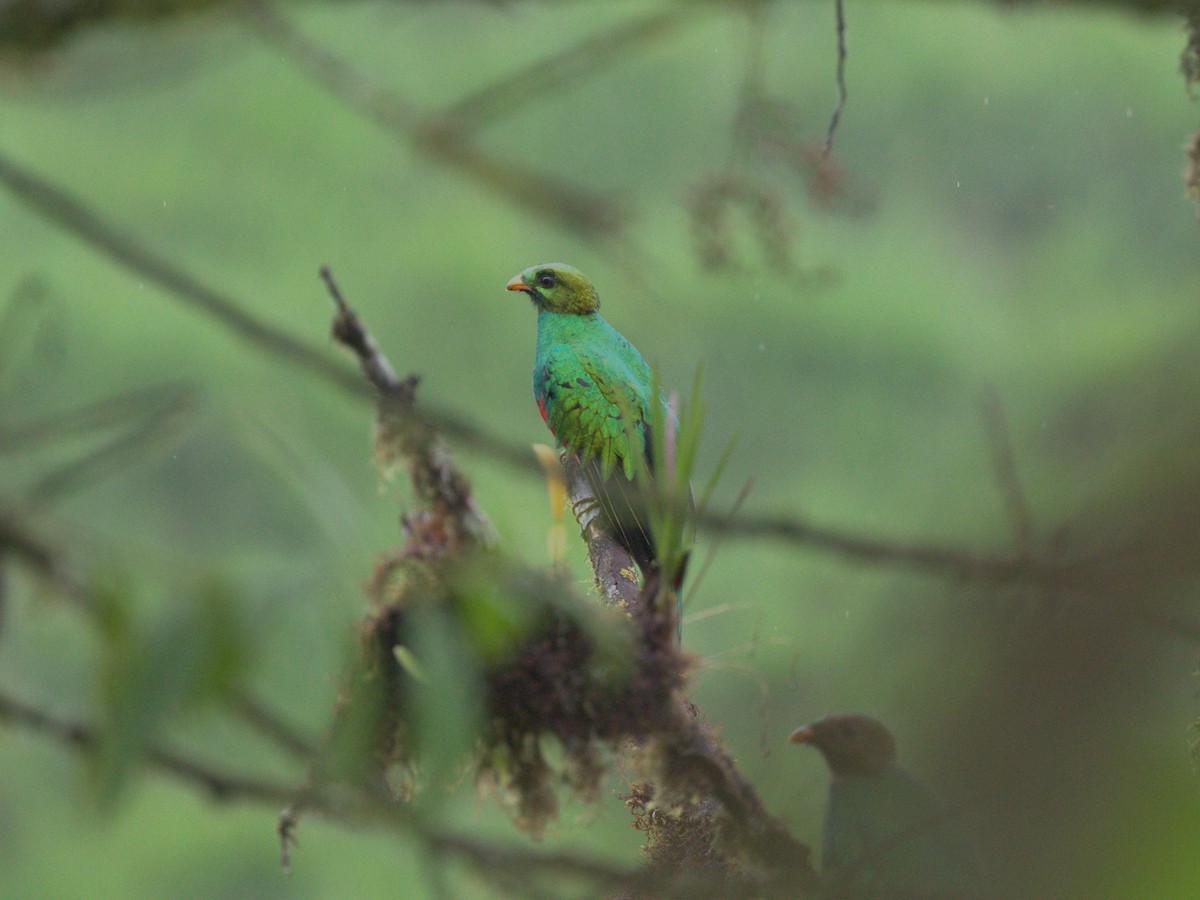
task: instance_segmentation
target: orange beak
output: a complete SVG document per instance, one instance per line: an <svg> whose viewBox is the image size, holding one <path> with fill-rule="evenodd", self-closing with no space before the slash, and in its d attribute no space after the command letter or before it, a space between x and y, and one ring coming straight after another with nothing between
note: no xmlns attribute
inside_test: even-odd
<svg viewBox="0 0 1200 900"><path fill-rule="evenodd" d="M806 744L804 743L812 744L816 734L810 725L805 725L792 732L788 739L790 743Z"/></svg>
<svg viewBox="0 0 1200 900"><path fill-rule="evenodd" d="M506 285L506 290L513 291L521 291L531 293L532 289L520 278L522 277L518 275L513 277Z"/></svg>

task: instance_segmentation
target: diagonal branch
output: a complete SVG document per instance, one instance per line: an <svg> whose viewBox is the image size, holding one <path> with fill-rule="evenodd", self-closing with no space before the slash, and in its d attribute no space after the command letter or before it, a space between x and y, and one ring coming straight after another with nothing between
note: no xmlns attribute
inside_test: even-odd
<svg viewBox="0 0 1200 900"><path fill-rule="evenodd" d="M1062 584L1076 567L1068 563L1036 558L980 555L942 545L893 541L815 524L800 518L784 515L759 515L730 520L715 511L701 515L699 526L713 533L746 540L771 539L798 546L831 552L857 562L905 567L935 575L969 581L998 584L1035 583L1050 586Z"/></svg>
<svg viewBox="0 0 1200 900"><path fill-rule="evenodd" d="M215 320L236 337L277 358L300 367L345 392L361 398L370 397L370 390L356 375L335 358L244 311L247 304L221 292L154 253L66 190L32 173L0 154L0 182L37 215L64 229L123 268L166 289L180 301ZM424 414L443 433L518 469L533 473L539 469L526 448L485 432L451 412L430 410Z"/></svg>
<svg viewBox="0 0 1200 900"><path fill-rule="evenodd" d="M832 153L834 137L848 96L845 76L847 56L846 27L844 0L835 0L837 50L836 81L838 97L829 122L822 150L822 157L827 157Z"/></svg>
<svg viewBox="0 0 1200 900"><path fill-rule="evenodd" d="M466 129L444 117L422 112L396 91L373 82L342 59L307 37L271 4L262 0L247 0L245 15L263 39L282 52L302 73L351 108L372 121L431 162L455 168L519 208L530 209L530 198L536 198L536 214L556 220L560 226L584 237L614 237L623 229L625 217L609 199L549 173L489 155L477 146Z"/></svg>
<svg viewBox="0 0 1200 900"><path fill-rule="evenodd" d="M101 429L118 427L139 416L154 417L182 408L190 403L195 391L190 385L179 383L139 388L14 425L0 424L0 455L12 454L56 440L90 434Z"/></svg>
<svg viewBox="0 0 1200 900"><path fill-rule="evenodd" d="M0 154L0 180L14 196L40 215L73 234L122 267L139 274L215 320L242 339L267 352L314 371L348 391L361 394L362 384L337 361L323 352L250 315L232 298L210 287L146 248L66 191L20 167Z"/></svg>
<svg viewBox="0 0 1200 900"><path fill-rule="evenodd" d="M994 388L989 388L981 401L981 408L991 446L993 467L998 488L1001 492L1012 527L1016 554L1023 557L1028 555L1033 544L1034 532L1033 518L1017 471L1015 457L1003 403Z"/></svg>
<svg viewBox="0 0 1200 900"><path fill-rule="evenodd" d="M290 803L298 792L295 787L262 779L225 772L188 756L152 746L145 755L150 764L161 771L201 788L214 800L280 804ZM93 752L100 743L100 733L95 727L85 723L56 716L0 691L0 720L50 738L72 749L85 753Z"/></svg>
<svg viewBox="0 0 1200 900"><path fill-rule="evenodd" d="M538 59L513 74L490 83L471 94L441 109L441 115L465 128L477 129L514 112L540 97L586 79L606 67L624 60L631 51L653 43L670 34L691 20L700 7L695 4L678 3L658 11L625 21L602 33L590 36L547 57Z"/></svg>
<svg viewBox="0 0 1200 900"><path fill-rule="evenodd" d="M436 518L437 531L445 530L440 539L469 543L488 542L493 532L489 520L475 501L469 480L454 461L433 424L415 409L416 388L420 378L413 374L401 380L353 309L348 305L328 267L323 267L320 273L335 306L332 332L335 339L355 354L367 380L379 394L376 452L406 463L416 497Z"/></svg>

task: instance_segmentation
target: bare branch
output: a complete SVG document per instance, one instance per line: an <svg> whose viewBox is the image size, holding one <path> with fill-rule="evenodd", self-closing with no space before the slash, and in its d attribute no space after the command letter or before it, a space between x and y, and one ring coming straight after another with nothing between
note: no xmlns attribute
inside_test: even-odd
<svg viewBox="0 0 1200 900"><path fill-rule="evenodd" d="M338 311L332 329L333 338L354 352L369 382L384 396L397 394L405 390L390 364L353 310L347 304L328 265L320 269L320 275ZM410 388L415 389L415 383Z"/></svg>
<svg viewBox="0 0 1200 900"><path fill-rule="evenodd" d="M545 58L539 58L511 75L490 83L473 93L441 109L442 115L468 129L477 129L512 113L543 96L585 79L606 67L625 60L632 51L653 43L672 33L705 7L695 4L679 3L644 16L633 18L599 34L590 36Z"/></svg>
<svg viewBox="0 0 1200 900"><path fill-rule="evenodd" d="M638 569L632 557L609 530L600 504L577 459L564 451L559 458L567 484L569 505L579 524L581 535L586 544L598 591L605 602L622 607L632 614L640 612L643 602L643 594L638 581Z"/></svg>
<svg viewBox="0 0 1200 900"><path fill-rule="evenodd" d="M297 788L256 778L227 773L184 755L158 748L150 748L145 755L149 763L163 772L202 788L212 799L222 801L242 801L277 804L290 802L297 794ZM99 744L100 732L91 725L55 716L41 709L0 692L0 720L48 737L75 750L86 753L94 751Z"/></svg>
<svg viewBox="0 0 1200 900"><path fill-rule="evenodd" d="M994 389L988 389L982 398L981 407L992 451L992 460L996 481L1004 500L1007 514L1012 527L1016 555L1020 557L1028 556L1032 548L1034 533L1033 519L1016 470L1016 463L1004 408L999 396Z"/></svg>
<svg viewBox="0 0 1200 900"><path fill-rule="evenodd" d="M405 462L415 494L433 518L421 527L419 523L410 523L410 531L418 531L440 543L447 540L450 544L487 542L493 533L489 520L475 502L469 480L457 465L432 424L415 410L415 393L420 377L411 375L401 381L357 315L344 298L327 266L321 274L336 308L332 329L333 337L356 355L367 379L379 393L376 452L390 461Z"/></svg>
<svg viewBox="0 0 1200 900"><path fill-rule="evenodd" d="M346 104L407 144L431 162L455 168L522 209L529 209L529 197L538 197L537 214L556 220L563 228L586 237L614 237L622 230L625 217L609 199L548 173L485 154L459 124L439 115L418 112L414 105L396 91L377 84L317 43L309 39L270 4L261 0L248 0L245 9L247 18L262 38L286 55L302 73Z"/></svg>
<svg viewBox="0 0 1200 900"><path fill-rule="evenodd" d="M120 232L101 215L59 187L28 172L0 154L0 181L35 213L71 233L124 268L163 287L186 304L213 318L236 336L274 356L308 370L344 392L363 398L371 396L369 388L338 360L243 311L247 304L234 300L168 262ZM424 416L444 434L469 445L517 469L532 473L540 470L527 448L486 433L449 411L426 411Z"/></svg>
<svg viewBox="0 0 1200 900"><path fill-rule="evenodd" d="M334 359L323 352L246 313L233 299L209 287L142 246L65 191L23 169L0 154L0 181L20 200L36 212L73 234L124 268L136 272L217 321L243 339L263 350L314 371L349 391L361 393L361 383Z"/></svg>
<svg viewBox="0 0 1200 900"><path fill-rule="evenodd" d="M845 77L845 72L847 56L846 31L846 24L844 8L844 0L835 0L837 48L837 56L836 79L838 94L838 98L829 123L822 151L822 157L828 157L832 151L835 132L838 126L848 95Z"/></svg>
<svg viewBox="0 0 1200 900"><path fill-rule="evenodd" d="M273 710L261 701L245 691L237 691L229 699L230 704L237 715L252 728L279 748L295 758L307 761L316 757L317 747L313 740L285 721Z"/></svg>

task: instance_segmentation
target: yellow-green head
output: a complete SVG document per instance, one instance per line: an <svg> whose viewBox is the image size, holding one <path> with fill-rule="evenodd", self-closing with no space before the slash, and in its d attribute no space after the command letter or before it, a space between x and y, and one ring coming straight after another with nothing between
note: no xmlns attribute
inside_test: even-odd
<svg viewBox="0 0 1200 900"><path fill-rule="evenodd" d="M509 290L525 292L539 309L550 312L579 315L588 315L599 310L599 297L590 279L577 269L564 263L548 263L529 267L512 278L505 287Z"/></svg>

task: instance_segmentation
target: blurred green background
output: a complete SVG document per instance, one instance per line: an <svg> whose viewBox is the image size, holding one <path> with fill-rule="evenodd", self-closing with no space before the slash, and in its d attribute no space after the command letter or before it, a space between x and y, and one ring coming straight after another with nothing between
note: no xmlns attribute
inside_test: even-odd
<svg viewBox="0 0 1200 900"><path fill-rule="evenodd" d="M1069 559L1099 552L1104 582L1095 592L998 589L769 541L726 540L686 610L684 645L699 658L691 692L776 814L817 844L827 776L819 758L783 744L792 727L835 710L863 710L891 724L904 762L945 799L967 810L999 896L1200 897L1200 804L1187 731L1197 712L1194 641L1160 620L1196 612L1200 368L1196 208L1184 196L1182 148L1197 119L1179 71L1180 21L1099 9L915 3L849 5L848 103L834 144L846 190L831 204L818 203L787 159L747 150L739 111L756 32L738 4L707 6L652 42L614 49L609 66L486 125L479 146L620 199L633 216L620 242L572 234L547 217L541 190L502 198L451 166L437 165L314 84L249 25L219 12L151 25L100 24L45 52L0 56L0 152L74 193L165 258L243 301L251 312L313 343L325 342L331 310L315 272L327 263L397 367L423 375L420 399L518 444L547 440L529 393L535 319L527 304L502 289L509 276L536 261L567 260L594 277L608 318L682 389L704 365L704 478L733 434L738 440L716 500L724 508L753 477L746 513L783 513L864 535L1005 557L1015 543L982 404L998 397L1040 552ZM39 505L27 487L89 444L60 442L0 454L0 501L134 602L132 631L148 641L170 634L180 610L217 595L243 637L229 665L261 696L315 735L327 725L374 557L395 542L404 489L381 481L370 462L370 407L247 345L169 294L107 260L0 190L0 307L30 311L1 332L0 421L4 428L148 384L191 385L187 401L106 477ZM0 896L245 897L426 896L429 874L402 838L305 819L291 876L280 873L273 809L213 803L154 773L131 774L115 795L75 756L35 734L0 728ZM648 10L637 3L361 3L300 4L285 11L307 36L428 111ZM114 665L79 614L9 562L0 659L0 686L62 715L93 718ZM763 9L762 87L786 109L795 133L819 147L835 98L833 4L777 3ZM687 199L734 157L744 175L782 201L795 267L775 267L743 210L729 220L738 267L712 271L696 249ZM545 484L468 447L455 447L508 553L547 563ZM195 748L232 769L301 776L202 702L171 722L165 744ZM621 803L610 796L591 808L570 803L544 842L634 863L639 840ZM478 805L469 784L441 812L448 824L522 841L490 800ZM586 583L584 555L571 539L572 564ZM487 891L465 876L456 889Z"/></svg>

